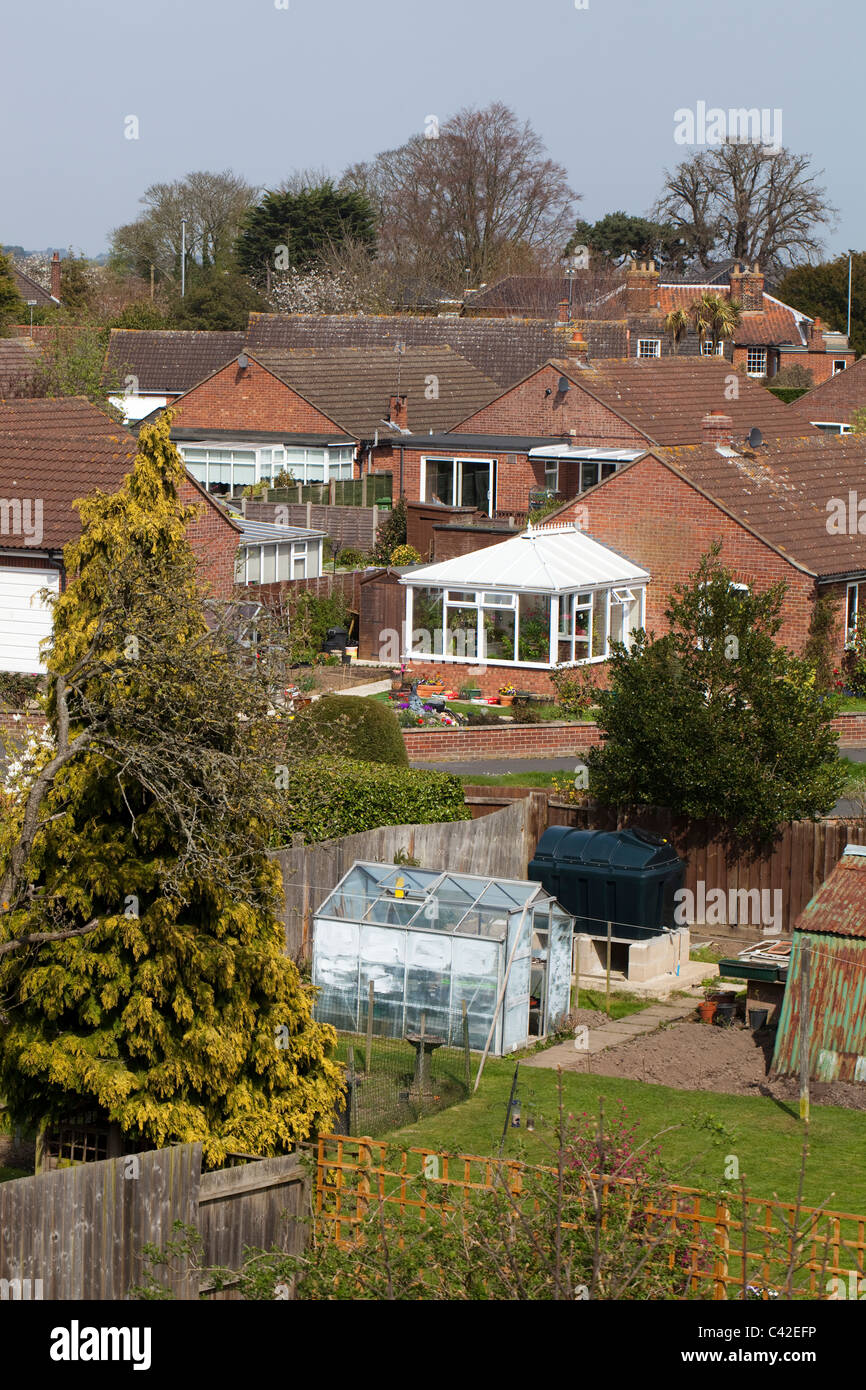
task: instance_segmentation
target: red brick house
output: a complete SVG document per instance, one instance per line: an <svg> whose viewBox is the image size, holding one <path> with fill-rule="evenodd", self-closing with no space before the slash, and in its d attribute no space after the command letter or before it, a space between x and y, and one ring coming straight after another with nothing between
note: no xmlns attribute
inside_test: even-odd
<svg viewBox="0 0 866 1390"><path fill-rule="evenodd" d="M841 667L846 643L866 602L866 448L863 443L818 435L798 440L776 440L753 449L736 441L728 418L715 416L712 426L717 442L650 451L554 514L553 520L578 520L596 540L622 551L653 575L647 590L646 625L661 634L667 597L674 585L685 582L714 541L722 542L721 560L740 582L762 590L781 578L787 586L779 640L800 654L807 639L815 598L826 593L839 605L833 662Z"/></svg>
<svg viewBox="0 0 866 1390"><path fill-rule="evenodd" d="M833 434L846 434L852 432L852 419L855 411L866 408L866 357L862 357L845 371L836 374L810 390L795 403L799 413L822 431Z"/></svg>
<svg viewBox="0 0 866 1390"><path fill-rule="evenodd" d="M137 440L84 398L53 398L0 402L0 671L39 671L39 642L50 633L50 614L39 597L40 589L58 592L65 582L63 547L80 535L80 520L73 501L97 490L116 492L133 466ZM232 595L240 530L189 474L179 494L184 503L197 505L197 515L187 531L203 583L214 597L227 598Z"/></svg>
<svg viewBox="0 0 866 1390"><path fill-rule="evenodd" d="M642 454L649 447L701 443L709 413L721 410L731 417L736 437L742 441L756 427L768 438L791 438L816 433L806 417L724 362L712 359L610 360L585 363L585 345L577 341L572 357L544 363L444 434L425 436L414 434L384 441L373 452L371 468L393 472L396 491L412 500L475 506L493 516L525 516L534 496L544 491L572 498Z"/></svg>
<svg viewBox="0 0 866 1390"><path fill-rule="evenodd" d="M400 491L399 450L390 445L410 435L410 421L416 430L438 434L497 393L497 385L447 346L411 348L396 354L392 348L304 349L262 349L244 351L185 393L173 404L172 434L192 472L209 491L230 494L287 470L299 484L357 477L356 470L369 471L369 460L381 447L384 472L397 462L396 488Z"/></svg>

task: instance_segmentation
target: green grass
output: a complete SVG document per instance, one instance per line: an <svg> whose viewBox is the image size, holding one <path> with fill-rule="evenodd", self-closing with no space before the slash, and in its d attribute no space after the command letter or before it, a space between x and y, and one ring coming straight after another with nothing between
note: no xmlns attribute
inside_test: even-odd
<svg viewBox="0 0 866 1390"><path fill-rule="evenodd" d="M610 997L610 1018L614 1020L639 1012L659 1002L655 998L641 997L620 991L612 991ZM582 989L579 994L579 1008L596 1010L606 1013L604 990ZM578 1003L573 1001L573 1006L578 1008Z"/></svg>
<svg viewBox="0 0 866 1390"><path fill-rule="evenodd" d="M856 762L844 757L840 757L846 777L850 780L859 782L866 781L866 762Z"/></svg>
<svg viewBox="0 0 866 1390"><path fill-rule="evenodd" d="M862 712L866 711L866 698L862 697L845 697L838 713L843 713Z"/></svg>
<svg viewBox="0 0 866 1390"><path fill-rule="evenodd" d="M802 1129L796 1105L767 1099L677 1090L630 1080L579 1073L563 1073L563 1100L566 1113L597 1115L600 1096L609 1115L617 1113L621 1100L631 1121L639 1122L643 1141L673 1126L681 1126L658 1139L662 1157L676 1182L712 1192L736 1186L725 1178L727 1156L735 1155L751 1196L795 1200L801 1159ZM866 1138L866 1112L813 1105L804 1202L858 1214L866 1212L866 1167L859 1160ZM495 1155L498 1151L515 1064L513 1060L498 1059L487 1062L478 1093L458 1105L388 1134L389 1141L408 1147L428 1147L453 1153ZM503 1155L545 1163L553 1152L557 1106L557 1073L551 1069L522 1068L518 1080L523 1116L534 1114L536 1132L508 1128ZM473 1056L473 1080L478 1061Z"/></svg>
<svg viewBox="0 0 866 1390"><path fill-rule="evenodd" d="M0 1165L0 1182L7 1181L30 1176L29 1170Z"/></svg>
<svg viewBox="0 0 866 1390"><path fill-rule="evenodd" d="M477 703L454 700L447 702L447 708L451 711L462 715L483 710L494 720L502 722L506 719L513 720L512 706L484 705ZM533 706L543 722L572 722L576 723L593 722L592 716L588 714L578 719L566 713L552 702ZM378 692L365 698L390 705L397 704L390 700L388 692Z"/></svg>

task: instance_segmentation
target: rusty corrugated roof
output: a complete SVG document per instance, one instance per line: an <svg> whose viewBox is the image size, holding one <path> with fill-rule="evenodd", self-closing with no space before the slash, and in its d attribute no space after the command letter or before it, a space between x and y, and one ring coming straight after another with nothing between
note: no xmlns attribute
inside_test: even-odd
<svg viewBox="0 0 866 1390"><path fill-rule="evenodd" d="M833 870L804 909L793 926L795 931L866 939L866 854L861 846L849 845Z"/></svg>
<svg viewBox="0 0 866 1390"><path fill-rule="evenodd" d="M833 935L795 930L791 966L788 973L773 1059L773 1071L780 1076L798 1075L800 1066L800 1016L801 970L804 946L808 945L810 957L809 980L809 1075L819 1081L866 1081L866 932L855 935ZM853 876L855 883L866 885L862 870Z"/></svg>

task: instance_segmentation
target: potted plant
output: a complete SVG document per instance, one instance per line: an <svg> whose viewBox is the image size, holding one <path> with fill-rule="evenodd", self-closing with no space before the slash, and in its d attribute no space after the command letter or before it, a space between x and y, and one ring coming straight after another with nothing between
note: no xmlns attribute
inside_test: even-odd
<svg viewBox="0 0 866 1390"><path fill-rule="evenodd" d="M510 706L513 702L516 691L514 684L507 684L499 688L499 703L504 706Z"/></svg>
<svg viewBox="0 0 866 1390"><path fill-rule="evenodd" d="M422 699L441 694L444 690L444 683L439 677L427 675L420 678L417 689L418 696Z"/></svg>
<svg viewBox="0 0 866 1390"><path fill-rule="evenodd" d="M702 1021L709 1024L713 1023L714 1017L717 1007L717 991L714 989L706 989L704 992L704 999L698 1006L698 1013Z"/></svg>

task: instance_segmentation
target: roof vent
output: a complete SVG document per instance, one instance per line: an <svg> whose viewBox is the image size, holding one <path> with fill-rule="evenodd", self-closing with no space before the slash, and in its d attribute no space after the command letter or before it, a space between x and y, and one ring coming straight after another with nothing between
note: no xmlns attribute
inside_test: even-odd
<svg viewBox="0 0 866 1390"><path fill-rule="evenodd" d="M241 371L245 370L249 365L249 358L245 353L241 353L238 357L237 362L238 366Z"/></svg>
<svg viewBox="0 0 866 1390"><path fill-rule="evenodd" d="M763 436L761 430L757 427L751 427L747 441L750 448L755 449L759 447L763 444Z"/></svg>
<svg viewBox="0 0 866 1390"><path fill-rule="evenodd" d="M557 389L560 394L566 394L570 389L570 383L568 379L565 375L560 375Z"/></svg>

